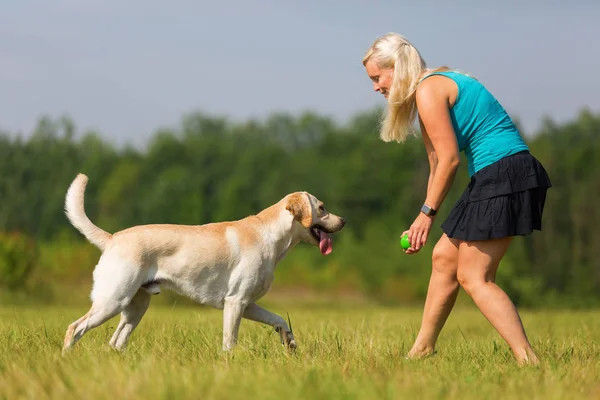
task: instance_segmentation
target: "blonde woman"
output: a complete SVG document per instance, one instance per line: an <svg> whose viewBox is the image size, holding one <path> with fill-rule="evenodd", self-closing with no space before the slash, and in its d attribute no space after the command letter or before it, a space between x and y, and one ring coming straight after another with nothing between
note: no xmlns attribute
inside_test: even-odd
<svg viewBox="0 0 600 400"><path fill-rule="evenodd" d="M420 331L408 357L418 358L433 354L438 336L454 304L460 286L468 293L483 314L508 344L519 363L538 363L537 358L528 340L517 310L505 292L495 284L496 271L514 236L530 234L534 230L541 230L541 221L547 190L552 185L541 163L533 157L510 117L490 92L474 78L448 68L428 69L418 50L401 34L389 33L378 38L365 55L363 63L376 91L387 97L388 104L381 128L381 140L404 142L411 133L417 115L430 166L430 172L427 191L421 211L407 231L411 247L405 253L414 254L425 246L437 212L451 186L460 161L459 152L465 152L471 181L441 226L444 233L433 249L432 270Z"/></svg>

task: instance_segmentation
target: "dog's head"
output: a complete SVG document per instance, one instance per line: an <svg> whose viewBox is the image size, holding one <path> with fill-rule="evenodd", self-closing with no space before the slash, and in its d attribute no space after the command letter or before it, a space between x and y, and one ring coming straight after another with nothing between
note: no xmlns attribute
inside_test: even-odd
<svg viewBox="0 0 600 400"><path fill-rule="evenodd" d="M345 226L345 219L339 216L329 213L325 208L323 202L319 200L314 196L306 192L296 192L287 196L287 203L286 208L293 217L295 228L299 231L300 239L311 244L318 245L322 254L326 255L332 252L332 241L331 234L339 231Z"/></svg>

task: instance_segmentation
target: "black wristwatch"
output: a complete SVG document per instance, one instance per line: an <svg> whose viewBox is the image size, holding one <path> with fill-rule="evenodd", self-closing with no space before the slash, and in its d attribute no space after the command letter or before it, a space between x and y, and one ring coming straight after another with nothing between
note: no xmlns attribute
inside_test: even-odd
<svg viewBox="0 0 600 400"><path fill-rule="evenodd" d="M438 211L425 204L424 203L421 209L421 212L428 216L435 216L437 212Z"/></svg>

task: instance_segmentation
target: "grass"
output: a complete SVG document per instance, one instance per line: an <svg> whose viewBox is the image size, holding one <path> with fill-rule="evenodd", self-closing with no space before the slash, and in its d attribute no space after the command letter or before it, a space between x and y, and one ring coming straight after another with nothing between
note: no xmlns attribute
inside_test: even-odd
<svg viewBox="0 0 600 400"><path fill-rule="evenodd" d="M528 333L543 363L538 367L519 367L513 360L508 348L477 310L463 306L453 312L440 339L437 356L418 361L403 359L418 330L421 310L416 308L340 307L285 307L280 303L269 308L283 315L289 310L299 348L293 355L283 349L273 329L248 321L242 321L239 345L231 354L221 352L221 312L212 309L183 307L152 307L132 337L128 349L122 353L112 352L107 343L117 323L116 318L85 335L68 356L63 358L60 352L65 329L70 322L86 312L87 308L46 308L0 307L0 398L103 399L251 399L422 399L587 399L600 398L600 314L596 311L543 311L522 313Z"/></svg>

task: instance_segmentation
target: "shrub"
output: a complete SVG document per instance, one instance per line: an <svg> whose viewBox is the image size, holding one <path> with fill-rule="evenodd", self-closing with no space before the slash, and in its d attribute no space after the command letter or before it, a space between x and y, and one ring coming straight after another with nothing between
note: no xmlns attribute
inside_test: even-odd
<svg viewBox="0 0 600 400"><path fill-rule="evenodd" d="M38 249L36 244L31 238L24 234L20 233L0 233L0 287L10 290L22 289L25 285L29 276L36 264L38 257Z"/></svg>

